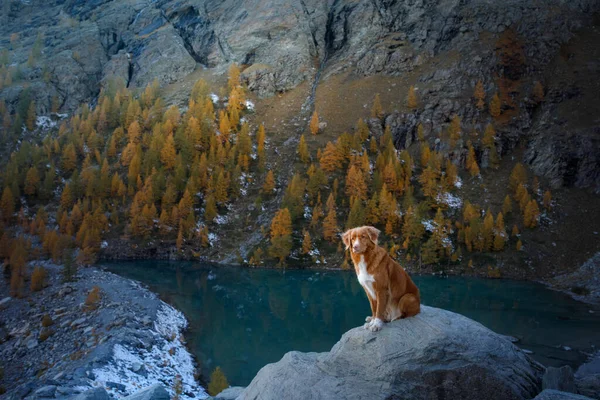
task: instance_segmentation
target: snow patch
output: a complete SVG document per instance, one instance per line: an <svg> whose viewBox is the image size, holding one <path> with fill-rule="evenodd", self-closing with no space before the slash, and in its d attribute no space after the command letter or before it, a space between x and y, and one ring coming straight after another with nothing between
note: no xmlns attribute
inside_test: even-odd
<svg viewBox="0 0 600 400"><path fill-rule="evenodd" d="M50 117L46 116L38 116L36 119L36 126L44 130L48 130L57 126L57 122L53 121Z"/></svg>
<svg viewBox="0 0 600 400"><path fill-rule="evenodd" d="M219 96L214 93L211 93L210 95L211 101L215 104L219 102Z"/></svg>
<svg viewBox="0 0 600 400"><path fill-rule="evenodd" d="M215 233L210 232L208 235L208 237L209 243L211 247L217 242L219 238L218 237Z"/></svg>
<svg viewBox="0 0 600 400"><path fill-rule="evenodd" d="M461 198L457 196L450 193L442 193L437 195L436 201L439 203L446 204L448 207L460 209L461 208L463 203Z"/></svg>
<svg viewBox="0 0 600 400"><path fill-rule="evenodd" d="M93 370L93 378L92 385L107 387L106 382L118 382L125 386L127 392L132 393L158 382L164 385L171 395L174 395L173 387L177 374L181 377L183 388L182 399L191 399L184 393L194 393L201 398L208 397L207 393L195 382L194 375L195 369L192 357L185 347L182 331L189 325L183 314L164 302L157 311L153 330L149 331L154 335L155 344L149 348L131 346L123 344L117 344L113 346L112 359L105 366ZM117 398L123 398L123 394L109 388L110 392Z"/></svg>
<svg viewBox="0 0 600 400"><path fill-rule="evenodd" d="M227 223L228 221L228 220L227 216L221 215L217 215L214 220L215 223L219 225L223 225Z"/></svg>
<svg viewBox="0 0 600 400"><path fill-rule="evenodd" d="M248 111L254 111L255 107L255 105L252 101L248 100L246 100L245 105Z"/></svg>

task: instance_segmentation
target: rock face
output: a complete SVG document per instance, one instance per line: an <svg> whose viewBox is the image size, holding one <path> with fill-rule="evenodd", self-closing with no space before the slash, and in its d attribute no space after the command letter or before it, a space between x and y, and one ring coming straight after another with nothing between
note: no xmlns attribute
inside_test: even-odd
<svg viewBox="0 0 600 400"><path fill-rule="evenodd" d="M575 394L567 392L564 392L552 389L546 389L532 400L590 400L590 398L585 396Z"/></svg>
<svg viewBox="0 0 600 400"><path fill-rule="evenodd" d="M489 99L494 92L507 93L503 107L508 114L499 135L498 150L504 153L515 146L525 135L530 142L524 157L536 173L547 177L555 186L572 185L600 190L597 123L584 117L598 114L598 109L582 109L580 103L597 104L597 97L585 98L587 89L594 96L599 91L588 86L600 72L597 53L586 49L571 52L563 46L578 32L594 24L593 15L600 10L600 3L594 0L550 1L518 0L491 2L484 0L429 0L410 2L375 0L204 0L160 0L149 2L140 0L58 1L4 1L0 29L1 47L9 49L9 62L17 79L0 91L10 110L14 113L23 91L30 90L39 114L47 114L56 100L62 111L74 110L84 101L94 101L102 85L116 77L128 86L143 87L156 79L163 85L180 81L197 68L209 67L223 72L232 61L247 67L241 76L249 88L261 97L292 89L304 81L314 82L340 72L351 72L356 78L379 74L397 76L415 75L421 111L418 115L396 115L390 121L409 125L393 127L396 144L401 147L413 140L415 126L421 122L426 136L438 133L455 113L465 121L477 119L481 112L469 101L476 81L482 80ZM542 109L529 98L535 80L548 83L558 79L557 88L549 88ZM36 41L40 41L41 53L33 63L27 62ZM556 107L570 101L573 109L557 114ZM15 33L18 40L11 44L8 38ZM583 117L574 116L580 108Z"/></svg>
<svg viewBox="0 0 600 400"><path fill-rule="evenodd" d="M339 399L400 399L530 399L540 392L542 367L530 359L509 341L466 317L443 310L424 306L421 313L415 317L386 324L380 332L373 333L360 327L347 332L329 353L309 353L289 352L279 362L264 366L238 399L326 398Z"/></svg>

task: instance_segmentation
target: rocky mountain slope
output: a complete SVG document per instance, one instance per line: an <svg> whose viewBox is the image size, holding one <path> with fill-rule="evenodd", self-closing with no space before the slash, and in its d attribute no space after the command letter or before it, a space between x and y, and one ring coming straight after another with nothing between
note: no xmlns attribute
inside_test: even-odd
<svg viewBox="0 0 600 400"><path fill-rule="evenodd" d="M351 1L340 0L166 1L45 1L4 1L0 46L12 50L9 65L25 64L39 34L43 43L42 55L34 67L21 66L22 81L4 89L0 95L14 106L24 86L33 89L39 113L47 113L52 107L52 98L58 98L61 110L72 110L83 101L92 101L108 77L116 75L132 87L142 87L156 79L163 85L180 82L195 69L208 68L223 71L232 61L246 66L243 76L251 90L264 97L291 90L305 81L309 86L334 74L351 73L354 80L375 75L405 77L417 85L424 105L422 111L413 115L397 114L390 120L399 148L409 144L417 122L423 122L426 134L436 133L455 112L465 120L478 120L477 108L458 100L471 95L475 81L482 79L488 92L504 91L507 120L501 136L503 154L514 147L524 135L528 140L525 157L535 172L549 178L555 186L563 184L600 189L598 147L597 98L596 79L587 79L598 75L597 22L598 3L592 0L539 2L519 0L491 3L487 1L424 1L406 2L373 0ZM537 79L547 87L547 103L537 116L531 113L531 87ZM399 91L390 95L404 98L404 87ZM309 91L306 105L312 105Z"/></svg>
<svg viewBox="0 0 600 400"><path fill-rule="evenodd" d="M33 293L26 299L8 297L9 285L0 279L0 349L2 398L11 399L34 398L69 398L93 388L106 388L113 397L121 398L159 381L172 395L178 378L181 386L181 398L202 398L208 396L196 381L194 360L186 348L182 333L188 323L181 313L162 301L154 294L137 283L104 271L93 269L81 269L73 282L62 282L61 266L42 262L48 273L47 288ZM89 292L98 287L98 297L91 299Z"/></svg>

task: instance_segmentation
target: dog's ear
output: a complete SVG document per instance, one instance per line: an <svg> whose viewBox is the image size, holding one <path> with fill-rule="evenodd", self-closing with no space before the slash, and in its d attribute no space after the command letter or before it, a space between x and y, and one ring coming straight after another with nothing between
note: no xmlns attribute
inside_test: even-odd
<svg viewBox="0 0 600 400"><path fill-rule="evenodd" d="M366 229L369 237L372 242L377 245L378 243L378 239L380 232L381 231L376 228L371 226L368 226Z"/></svg>
<svg viewBox="0 0 600 400"><path fill-rule="evenodd" d="M351 239L351 235L352 229L348 230L342 234L342 240L345 246L346 251L350 246Z"/></svg>

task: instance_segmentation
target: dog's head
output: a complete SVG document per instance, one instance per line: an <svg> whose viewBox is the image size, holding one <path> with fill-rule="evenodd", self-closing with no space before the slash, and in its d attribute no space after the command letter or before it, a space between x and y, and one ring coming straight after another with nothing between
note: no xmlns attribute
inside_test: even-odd
<svg viewBox="0 0 600 400"><path fill-rule="evenodd" d="M347 249L350 248L352 252L359 254L367 251L368 249L376 246L380 232L381 231L371 226L363 226L348 230L342 235L342 239Z"/></svg>

